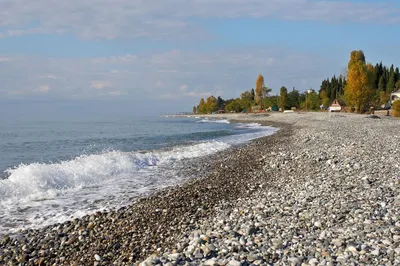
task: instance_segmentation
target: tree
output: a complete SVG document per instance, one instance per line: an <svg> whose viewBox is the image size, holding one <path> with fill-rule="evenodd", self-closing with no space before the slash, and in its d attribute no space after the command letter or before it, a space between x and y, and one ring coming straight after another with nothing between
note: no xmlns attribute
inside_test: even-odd
<svg viewBox="0 0 400 266"><path fill-rule="evenodd" d="M271 107L271 108L276 105L277 107L279 104L279 96L269 96L271 97L264 98L263 101L263 106L267 107Z"/></svg>
<svg viewBox="0 0 400 266"><path fill-rule="evenodd" d="M368 85L369 80L368 77L368 70L366 66L364 53L360 50L361 51L352 51L348 65L347 85L345 88L345 98L348 105L354 107L357 111L361 113L368 104L371 93L371 91Z"/></svg>
<svg viewBox="0 0 400 266"><path fill-rule="evenodd" d="M192 114L196 114L197 110L196 106L193 106L192 112L194 113Z"/></svg>
<svg viewBox="0 0 400 266"><path fill-rule="evenodd" d="M213 96L209 96L211 97L208 97L205 104L206 108L205 108L207 113L211 113L215 111L217 111L218 106L217 103L217 99Z"/></svg>
<svg viewBox="0 0 400 266"><path fill-rule="evenodd" d="M382 75L379 80L378 89L378 90L383 91L387 90L386 89L386 84L385 77Z"/></svg>
<svg viewBox="0 0 400 266"><path fill-rule="evenodd" d="M323 90L319 93L321 94L319 95L322 105L326 108L328 107L330 103L330 99L328 98L326 93L325 90Z"/></svg>
<svg viewBox="0 0 400 266"><path fill-rule="evenodd" d="M396 80L395 79L395 74L394 69L393 71L389 78L386 88L386 93L389 94L394 91L395 87ZM392 70L393 66L393 64L391 68Z"/></svg>
<svg viewBox="0 0 400 266"><path fill-rule="evenodd" d="M225 101L219 96L218 95L217 102L218 109L223 109L224 107Z"/></svg>
<svg viewBox="0 0 400 266"><path fill-rule="evenodd" d="M233 111L234 112L241 112L243 110L240 104L240 99L238 98L236 99L235 99L231 101L228 102L226 106L226 110L229 112Z"/></svg>
<svg viewBox="0 0 400 266"><path fill-rule="evenodd" d="M292 91L288 93L287 98L287 105L290 107L294 107L299 108L300 106L300 94L298 90L294 89Z"/></svg>
<svg viewBox="0 0 400 266"><path fill-rule="evenodd" d="M399 90L400 88L400 80L398 80L395 85L396 90Z"/></svg>
<svg viewBox="0 0 400 266"><path fill-rule="evenodd" d="M376 75L374 67L369 63L365 66L367 67L368 77L368 87L372 90L377 90L376 81Z"/></svg>
<svg viewBox="0 0 400 266"><path fill-rule="evenodd" d="M262 90L262 98L265 98L269 96L269 94L272 90L273 89L264 86Z"/></svg>
<svg viewBox="0 0 400 266"><path fill-rule="evenodd" d="M252 96L251 100L254 101L255 99L255 92L253 87L251 90L251 98Z"/></svg>
<svg viewBox="0 0 400 266"><path fill-rule="evenodd" d="M245 99L249 101L253 101L253 97L254 98L251 92L252 91L243 91L245 92L241 93L240 97L241 99Z"/></svg>
<svg viewBox="0 0 400 266"><path fill-rule="evenodd" d="M392 109L392 115L395 117L400 117L400 100L397 100L393 102Z"/></svg>
<svg viewBox="0 0 400 266"><path fill-rule="evenodd" d="M303 102L302 102L300 107L303 109L310 110L319 110L320 104L320 98L318 94L313 90L309 91L311 92L305 92L305 97Z"/></svg>
<svg viewBox="0 0 400 266"><path fill-rule="evenodd" d="M377 90L379 91L379 103L382 104L387 104L390 98L389 94L388 94L384 91Z"/></svg>
<svg viewBox="0 0 400 266"><path fill-rule="evenodd" d="M255 98L256 104L262 104L262 94L264 86L264 79L262 75L260 74L259 74L256 81L256 85Z"/></svg>
<svg viewBox="0 0 400 266"><path fill-rule="evenodd" d="M283 109L281 110L285 110L287 106L287 88L283 86L282 86L280 90L280 96L279 103L279 107Z"/></svg>
<svg viewBox="0 0 400 266"><path fill-rule="evenodd" d="M201 98L199 104L197 108L197 110L199 114L203 114L206 113L206 109L205 102L204 98Z"/></svg>

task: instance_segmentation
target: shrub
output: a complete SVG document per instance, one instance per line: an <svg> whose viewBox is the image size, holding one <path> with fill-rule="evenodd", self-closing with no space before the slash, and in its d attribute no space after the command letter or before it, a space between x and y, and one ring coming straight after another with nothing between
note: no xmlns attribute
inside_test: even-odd
<svg viewBox="0 0 400 266"><path fill-rule="evenodd" d="M396 117L400 117L400 100L396 100L398 101L394 101L392 107L392 116Z"/></svg>

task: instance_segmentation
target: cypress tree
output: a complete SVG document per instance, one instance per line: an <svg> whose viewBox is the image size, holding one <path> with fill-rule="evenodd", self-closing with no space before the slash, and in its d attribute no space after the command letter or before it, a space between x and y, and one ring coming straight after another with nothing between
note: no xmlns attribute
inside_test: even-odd
<svg viewBox="0 0 400 266"><path fill-rule="evenodd" d="M331 91L331 100L333 100L338 97L339 91L339 82L335 75L334 76L332 80Z"/></svg>
<svg viewBox="0 0 400 266"><path fill-rule="evenodd" d="M389 94L394 91L395 85L396 84L395 77L395 72L393 71L389 78L388 82L387 83L386 89L386 93Z"/></svg>
<svg viewBox="0 0 400 266"><path fill-rule="evenodd" d="M384 76L382 75L380 78L378 86L378 90L383 91L387 90L386 89L386 81Z"/></svg>

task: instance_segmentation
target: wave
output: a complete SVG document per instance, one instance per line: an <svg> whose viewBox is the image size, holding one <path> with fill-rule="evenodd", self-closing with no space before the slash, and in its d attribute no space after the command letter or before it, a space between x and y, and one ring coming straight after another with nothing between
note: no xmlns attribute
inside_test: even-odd
<svg viewBox="0 0 400 266"><path fill-rule="evenodd" d="M195 121L198 123L217 123L226 124L230 124L230 121L229 121L225 119L210 119L206 118L201 120Z"/></svg>
<svg viewBox="0 0 400 266"><path fill-rule="evenodd" d="M158 151L142 153L138 152L131 152L111 151L98 154L86 155L82 155L72 160L62 161L55 163L34 163L26 165L22 164L15 168L6 170L8 178L0 181L0 201L29 201L53 198L67 191L80 189L98 184L111 179L129 176L133 176L139 171L162 165L170 164L184 159L188 159L208 155L230 147L230 145L224 142L212 141L189 146L184 146L176 147L169 151Z"/></svg>

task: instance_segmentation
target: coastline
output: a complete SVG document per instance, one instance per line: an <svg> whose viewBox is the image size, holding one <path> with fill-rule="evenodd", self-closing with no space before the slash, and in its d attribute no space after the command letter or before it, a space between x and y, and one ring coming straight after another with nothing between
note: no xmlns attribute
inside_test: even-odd
<svg viewBox="0 0 400 266"><path fill-rule="evenodd" d="M17 239L3 239L0 245L0 262L9 262L13 256L12 265L25 260L25 265L130 265L134 263L144 265L174 265L181 261L185 265L262 265L269 264L310 265L349 264L360 262L370 265L382 263L399 264L400 218L400 197L399 168L397 159L399 120L379 119L369 119L365 116L338 114L292 113L267 116L233 115L209 115L208 117L234 120L247 123L254 122L281 128L273 135L254 140L247 145L220 152L199 163L205 165L209 174L142 199L130 206L117 211L99 213L59 225L55 225L39 231L31 230Z"/></svg>
<svg viewBox="0 0 400 266"><path fill-rule="evenodd" d="M95 254L102 254L102 265L107 265L112 261L117 261L119 265L127 265L145 258L159 249L173 245L175 237L190 229L190 221L175 221L177 217L189 217L197 219L206 219L213 214L213 209L222 200L231 200L242 193L245 186L235 188L220 176L227 175L242 159L243 155L247 150L254 151L254 140L247 144L229 148L207 157L190 160L186 173L197 172L198 178L187 180L181 184L157 191L150 195L136 200L130 205L117 210L99 212L59 224L52 225L39 229L28 229L10 236L3 236L0 242L0 264L7 262L14 264L22 262L28 265L46 264L69 265L75 263L79 265L87 265L96 261ZM105 249L102 242L98 242L93 246L94 238L103 239L112 239ZM55 242L56 252L49 250L51 246L40 244L47 241ZM250 161L248 166L240 170L234 170L236 175L243 174L246 169L254 167ZM160 236L159 231L155 231L151 228L161 228L167 233ZM208 198L207 201L201 202L197 200L200 196ZM121 238L132 241L121 244ZM13 252L12 257L8 256L7 250ZM111 248L112 252L109 256L105 255ZM223 163L224 169L218 169ZM143 242L143 238L152 240ZM242 121L247 124L252 121ZM100 233L97 228L103 228ZM272 136L267 136L260 139L268 138ZM222 193L221 188L226 188ZM30 243L28 249L26 243Z"/></svg>

